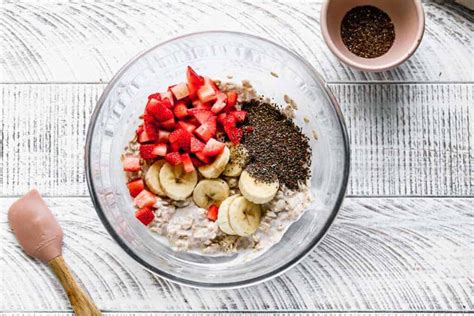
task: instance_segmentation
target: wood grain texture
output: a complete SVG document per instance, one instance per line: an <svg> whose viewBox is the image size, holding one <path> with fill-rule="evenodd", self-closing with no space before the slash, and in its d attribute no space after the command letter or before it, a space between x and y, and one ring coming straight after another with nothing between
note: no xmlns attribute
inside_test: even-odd
<svg viewBox="0 0 474 316"><path fill-rule="evenodd" d="M351 140L352 162L351 177L348 190L348 195L399 195L422 196L434 195L455 196L474 196L474 89L474 84L371 84L367 85L333 84L331 88L341 104ZM91 112L104 87L102 84L5 84L0 86L0 125L2 129L0 148L0 196L21 195L34 185L45 195L55 196L87 195L83 163L85 136Z"/></svg>
<svg viewBox="0 0 474 316"><path fill-rule="evenodd" d="M206 30L232 30L257 34L275 41L299 53L320 70L328 81L365 81L369 80L416 81L473 81L473 60L474 48L472 35L474 31L474 18L471 12L447 1L425 1L426 29L424 40L415 55L405 64L393 71L376 74L354 71L340 63L331 53L323 41L319 27L320 1L239 1L235 0L219 1L164 1L112 2L103 0L94 2L82 1L3 1L0 7L0 24L3 30L0 34L0 72L3 82L45 82L49 81L74 82L97 82L108 81L119 68L138 53L165 40L187 33Z"/></svg>
<svg viewBox="0 0 474 316"><path fill-rule="evenodd" d="M48 198L47 202L59 220L65 232L64 255L78 279L87 289L99 308L105 311L268 311L446 311L472 311L474 307L472 294L474 277L472 268L474 224L472 214L474 198L348 198L329 233L315 250L298 265L278 278L262 284L243 289L218 291L193 289L176 285L154 276L139 266L121 250L106 232L98 220L89 198ZM69 308L64 293L46 266L30 259L21 251L6 221L5 213L14 198L1 198L0 203L0 245L2 255L0 259L0 310L5 312L26 311L63 311Z"/></svg>

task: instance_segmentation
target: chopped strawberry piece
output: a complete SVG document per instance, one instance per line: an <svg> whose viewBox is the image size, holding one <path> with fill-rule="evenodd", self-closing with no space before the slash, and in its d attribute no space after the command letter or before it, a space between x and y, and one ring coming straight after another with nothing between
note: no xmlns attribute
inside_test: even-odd
<svg viewBox="0 0 474 316"><path fill-rule="evenodd" d="M204 77L204 82L205 86L206 84L211 86L215 92L219 92L220 91L219 89L213 80L207 77Z"/></svg>
<svg viewBox="0 0 474 316"><path fill-rule="evenodd" d="M194 132L201 140L206 142L212 137L215 135L217 128L217 120L216 116L211 116L207 121L194 131Z"/></svg>
<svg viewBox="0 0 474 316"><path fill-rule="evenodd" d="M189 94L188 98L192 101L196 100L197 96L197 92L198 88L194 87L196 86L190 85L188 82L187 86Z"/></svg>
<svg viewBox="0 0 474 316"><path fill-rule="evenodd" d="M132 197L136 197L140 192L144 190L144 181L141 179L137 179L139 180L135 180L128 183L127 186Z"/></svg>
<svg viewBox="0 0 474 316"><path fill-rule="evenodd" d="M168 108L166 104L170 102L166 101L168 100L158 101L154 99L150 99L146 107L146 113L151 115L160 122L168 120L174 117L173 113L170 108Z"/></svg>
<svg viewBox="0 0 474 316"><path fill-rule="evenodd" d="M234 116L238 122L244 122L247 114L247 112L242 110L240 111L234 111L230 113L230 114Z"/></svg>
<svg viewBox="0 0 474 316"><path fill-rule="evenodd" d="M141 134L144 130L143 124L139 125L136 131L137 136L138 135Z"/></svg>
<svg viewBox="0 0 474 316"><path fill-rule="evenodd" d="M237 119L232 115L229 114L224 120L223 125L224 129L228 135L228 132L229 134L231 128L235 127L237 123Z"/></svg>
<svg viewBox="0 0 474 316"><path fill-rule="evenodd" d="M135 198L134 201L135 205L139 207L140 208L153 206L156 202L156 196L152 193L146 190L142 190Z"/></svg>
<svg viewBox="0 0 474 316"><path fill-rule="evenodd" d="M187 132L191 133L196 129L196 125L194 125L188 122L183 121L179 121L178 124L178 126L182 129L186 130Z"/></svg>
<svg viewBox="0 0 474 316"><path fill-rule="evenodd" d="M158 131L158 142L167 142L169 140L169 136L170 132L169 131L159 130Z"/></svg>
<svg viewBox="0 0 474 316"><path fill-rule="evenodd" d="M201 123L194 117L191 118L185 122L192 124L196 126L196 127L201 125Z"/></svg>
<svg viewBox="0 0 474 316"><path fill-rule="evenodd" d="M176 100L180 100L190 95L189 94L188 88L186 83L180 83L170 88L171 91L176 99Z"/></svg>
<svg viewBox="0 0 474 316"><path fill-rule="evenodd" d="M213 157L219 155L224 150L225 146L225 144L216 140L217 139L212 138L206 143L205 147L202 152L205 155L209 157Z"/></svg>
<svg viewBox="0 0 474 316"><path fill-rule="evenodd" d="M191 159L188 153L181 155L181 161L182 161L185 172L187 173L191 172L195 170L195 168Z"/></svg>
<svg viewBox="0 0 474 316"><path fill-rule="evenodd" d="M242 139L243 135L243 133L242 129L235 127L231 127L227 133L228 136L230 141L235 145L240 143Z"/></svg>
<svg viewBox="0 0 474 316"><path fill-rule="evenodd" d="M211 105L208 103L204 103L199 100L194 100L192 103L193 107L197 109L203 109L211 111Z"/></svg>
<svg viewBox="0 0 474 316"><path fill-rule="evenodd" d="M167 101L166 102L164 105L169 108L171 108L173 107L175 102L174 103L174 98L172 93L168 88L168 91L164 93L162 93L162 97L163 101Z"/></svg>
<svg viewBox="0 0 474 316"><path fill-rule="evenodd" d="M169 131L174 129L176 125L175 120L176 119L172 118L171 119L164 121L159 124L162 128Z"/></svg>
<svg viewBox="0 0 474 316"><path fill-rule="evenodd" d="M215 113L218 113L224 109L225 106L226 108L226 101L227 97L225 93L219 92L218 91L217 98L217 99L213 106L212 105L211 111Z"/></svg>
<svg viewBox="0 0 474 316"><path fill-rule="evenodd" d="M180 144L177 142L173 143L171 143L169 147L170 147L169 153L170 152L179 152L179 151L181 148Z"/></svg>
<svg viewBox="0 0 474 316"><path fill-rule="evenodd" d="M164 143L158 143L160 144L155 144L153 149L152 152L153 155L158 156L164 157L166 155L167 151L167 145Z"/></svg>
<svg viewBox="0 0 474 316"><path fill-rule="evenodd" d="M218 213L219 209L217 205L213 204L209 206L207 214L207 218L212 221L216 221L218 217Z"/></svg>
<svg viewBox="0 0 474 316"><path fill-rule="evenodd" d="M155 135L151 136L144 130L139 134L138 135L138 142L141 143L145 143L150 142L155 140Z"/></svg>
<svg viewBox="0 0 474 316"><path fill-rule="evenodd" d="M130 172L134 172L142 170L141 169L140 162L140 158L135 156L125 156L122 163L124 171Z"/></svg>
<svg viewBox="0 0 474 316"><path fill-rule="evenodd" d="M199 152L203 150L205 146L205 144L197 139L198 138L192 137L191 136L190 145L190 151L193 153Z"/></svg>
<svg viewBox="0 0 474 316"><path fill-rule="evenodd" d="M157 99L155 100L161 101L162 99L161 93L156 93L152 94L148 96L148 100L153 99Z"/></svg>
<svg viewBox="0 0 474 316"><path fill-rule="evenodd" d="M236 105L238 96L237 91L233 90L227 92L227 104L230 109Z"/></svg>
<svg viewBox="0 0 474 316"><path fill-rule="evenodd" d="M192 67L188 65L187 70L187 80L188 84L198 88L204 84L204 78L196 73Z"/></svg>
<svg viewBox="0 0 474 316"><path fill-rule="evenodd" d="M140 153L140 156L144 159L151 159L156 157L157 156L153 153L155 145L153 144L141 144L139 149Z"/></svg>
<svg viewBox="0 0 474 316"><path fill-rule="evenodd" d="M246 133L252 133L254 129L253 126L245 126L244 128L243 126L243 131Z"/></svg>
<svg viewBox="0 0 474 316"><path fill-rule="evenodd" d="M217 121L222 125L224 125L225 120L227 116L227 113L220 113L217 117Z"/></svg>
<svg viewBox="0 0 474 316"><path fill-rule="evenodd" d="M188 114L188 109L185 103L180 101L180 102L177 103L174 108L174 114L178 119L182 119L186 117Z"/></svg>
<svg viewBox="0 0 474 316"><path fill-rule="evenodd" d="M135 212L135 217L141 222L145 225L146 225L150 224L153 220L155 216L153 210L149 207L145 207L141 208Z"/></svg>
<svg viewBox="0 0 474 316"><path fill-rule="evenodd" d="M197 158L202 162L205 164L209 164L211 161L211 159L207 156L201 151L202 152L198 152L194 153Z"/></svg>
<svg viewBox="0 0 474 316"><path fill-rule="evenodd" d="M189 142L192 135L184 129L180 128L177 129L170 133L169 140L172 143L176 143Z"/></svg>
<svg viewBox="0 0 474 316"><path fill-rule="evenodd" d="M199 122L201 124L205 123L210 117L214 115L215 114L211 111L205 109L195 108L191 108L193 109L188 109L188 113L194 116Z"/></svg>
<svg viewBox="0 0 474 316"><path fill-rule="evenodd" d="M214 89L215 84L214 84L212 80L211 80L207 78L205 80L205 84L199 88L198 92L197 90L197 95L200 101L204 103L212 101L216 99L217 97L216 89Z"/></svg>
<svg viewBox="0 0 474 316"><path fill-rule="evenodd" d="M204 163L197 158L193 156L191 156L191 160L194 166L194 167L198 168L204 165Z"/></svg>
<svg viewBox="0 0 474 316"><path fill-rule="evenodd" d="M173 153L168 153L165 157L166 161L167 161L172 165L177 166L175 165L179 165L182 163L181 158L181 156L179 152L171 152Z"/></svg>

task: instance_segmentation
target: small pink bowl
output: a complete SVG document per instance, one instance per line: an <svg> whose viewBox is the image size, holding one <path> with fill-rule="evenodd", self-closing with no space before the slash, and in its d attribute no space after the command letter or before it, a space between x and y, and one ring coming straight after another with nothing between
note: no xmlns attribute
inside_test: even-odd
<svg viewBox="0 0 474 316"><path fill-rule="evenodd" d="M330 49L341 61L350 66L359 70L371 72L379 72L388 70L397 67L409 58L415 51L423 38L425 20L422 5L420 0L326 0L322 6L320 23L323 36ZM362 6L364 5L372 5L382 10L388 14L394 24L395 30L395 40L392 46L388 52L381 56L376 58L363 58L356 55L349 51L342 41L340 28L342 20L348 11L357 6Z"/></svg>

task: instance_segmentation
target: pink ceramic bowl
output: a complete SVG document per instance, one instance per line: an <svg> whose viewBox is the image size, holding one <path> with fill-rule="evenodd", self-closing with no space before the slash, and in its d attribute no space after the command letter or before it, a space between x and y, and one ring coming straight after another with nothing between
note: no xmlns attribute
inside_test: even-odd
<svg viewBox="0 0 474 316"><path fill-rule="evenodd" d="M326 0L322 6L320 23L323 36L330 49L341 61L350 66L359 70L373 72L385 71L396 67L408 59L415 51L419 45L422 39L424 31L424 14L421 2L420 0ZM356 55L347 49L342 40L341 35L341 22L348 11L357 6L362 6L369 5L377 7L387 13L393 22L395 29L395 40L392 46L388 52L381 56L376 58L363 58Z"/></svg>

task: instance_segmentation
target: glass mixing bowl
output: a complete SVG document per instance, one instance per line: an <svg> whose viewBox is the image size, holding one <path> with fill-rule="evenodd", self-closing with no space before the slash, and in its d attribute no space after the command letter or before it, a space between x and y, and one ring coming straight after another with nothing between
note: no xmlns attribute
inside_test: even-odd
<svg viewBox="0 0 474 316"><path fill-rule="evenodd" d="M254 36L240 33L216 31L192 34L176 38L158 45L134 58L122 68L106 87L93 113L87 136L86 151L86 167L89 190L97 212L105 227L122 248L139 263L152 272L171 281L191 286L216 288L245 286L266 280L281 273L301 260L321 239L333 221L343 200L349 173L349 151L347 134L338 104L324 82L311 65L296 54L270 41ZM149 94L158 91L165 91L170 84L185 81L186 65L191 65L197 72L215 79L227 80L229 74L236 83L246 79L250 81L258 93L272 98L279 104L284 104L284 94L294 99L298 106L296 121L311 141L312 153L311 190L315 200L301 218L290 227L281 241L259 256L247 262L243 262L234 256L204 257L195 253L177 252L155 238L151 232L134 217L134 206L127 189L120 159L121 152L134 134Z"/></svg>

